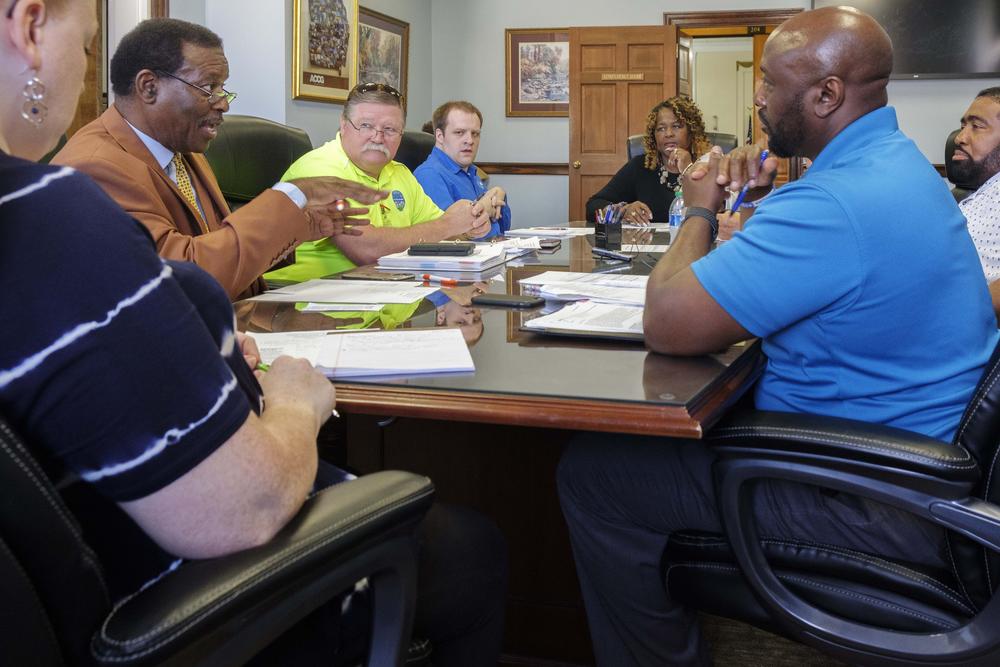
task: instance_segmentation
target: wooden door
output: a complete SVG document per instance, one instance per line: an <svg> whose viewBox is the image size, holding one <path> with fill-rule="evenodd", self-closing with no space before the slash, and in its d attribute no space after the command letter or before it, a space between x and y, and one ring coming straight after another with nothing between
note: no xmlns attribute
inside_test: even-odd
<svg viewBox="0 0 1000 667"><path fill-rule="evenodd" d="M647 113L655 104L677 93L676 69L677 29L669 26L632 27L571 28L569 32L570 48L570 79L569 214L572 221L584 220L586 200L610 179L627 160L626 143L628 135L644 133Z"/></svg>

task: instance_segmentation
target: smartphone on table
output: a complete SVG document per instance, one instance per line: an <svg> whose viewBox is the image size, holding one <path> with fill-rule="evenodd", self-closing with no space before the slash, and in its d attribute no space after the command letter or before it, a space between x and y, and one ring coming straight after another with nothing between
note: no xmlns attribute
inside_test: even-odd
<svg viewBox="0 0 1000 667"><path fill-rule="evenodd" d="M411 245L408 250L408 255L452 256L467 256L472 254L475 248L475 243L459 242L440 242L438 243L419 243Z"/></svg>
<svg viewBox="0 0 1000 667"><path fill-rule="evenodd" d="M472 296L471 301L472 305L517 308L530 308L542 305L546 302L542 297L529 295L516 295L496 293L486 293Z"/></svg>

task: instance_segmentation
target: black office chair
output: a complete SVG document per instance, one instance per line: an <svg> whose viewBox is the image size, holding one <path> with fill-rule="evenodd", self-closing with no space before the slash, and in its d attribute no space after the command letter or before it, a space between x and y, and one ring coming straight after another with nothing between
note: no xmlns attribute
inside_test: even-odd
<svg viewBox="0 0 1000 667"><path fill-rule="evenodd" d="M945 152L945 166L947 178L954 186L951 192L957 203L960 202L974 192L977 188L972 184L965 182L956 172L952 158L955 150L955 138L960 131L957 129L951 132L946 139Z"/></svg>
<svg viewBox="0 0 1000 667"><path fill-rule="evenodd" d="M718 145L722 148L724 153L728 153L736 147L738 143L737 137L731 134L707 132L706 134L712 146ZM644 134L638 134L636 135L630 135L627 139L627 151L628 159L632 159L636 156L644 154ZM699 156L694 156L695 159Z"/></svg>
<svg viewBox="0 0 1000 667"><path fill-rule="evenodd" d="M673 599L713 614L738 619L787 636L852 663L870 665L1000 665L1000 595L995 595L1000 576L1000 484L994 483L1000 467L1000 345L990 360L951 444L897 429L841 419L798 414L758 412L742 413L710 431L706 443L720 456L715 468L717 495L726 535L689 532L671 535L663 559L665 582ZM854 551L771 536L760 541L754 526L750 499L755 481L766 478L791 480L864 496L901 508L948 529L952 568L941 570Z"/></svg>
<svg viewBox="0 0 1000 667"><path fill-rule="evenodd" d="M6 423L0 419L0 600L0 662L12 665L240 665L313 610L366 576L371 587L373 615L369 665L400 665L406 652L414 609L416 564L412 530L430 505L433 487L428 479L403 472L378 473L332 487L310 498L295 518L267 545L220 558L189 562L111 608L99 561L83 539L77 522L36 461Z"/></svg>
<svg viewBox="0 0 1000 667"><path fill-rule="evenodd" d="M419 131L405 130L395 157L395 161L402 163L412 172L427 159L435 145L435 139L433 135Z"/></svg>
<svg viewBox="0 0 1000 667"><path fill-rule="evenodd" d="M716 132L706 132L706 135L709 141L712 146L718 145L723 151L723 153L728 153L738 146L738 138L732 134Z"/></svg>
<svg viewBox="0 0 1000 667"><path fill-rule="evenodd" d="M294 161L313 148L308 135L305 131L262 118L247 115L227 114L217 136L211 143L205 153L230 208L235 210L275 184Z"/></svg>

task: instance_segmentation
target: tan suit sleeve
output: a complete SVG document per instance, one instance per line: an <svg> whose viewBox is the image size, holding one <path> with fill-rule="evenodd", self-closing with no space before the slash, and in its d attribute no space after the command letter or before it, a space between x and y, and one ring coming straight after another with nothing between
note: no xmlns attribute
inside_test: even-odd
<svg viewBox="0 0 1000 667"><path fill-rule="evenodd" d="M206 234L193 235L197 223L193 213L174 190L169 179L162 178L139 160L134 160L135 164L125 165L119 158L113 161L95 155L85 159L71 159L66 162L91 176L127 212L147 227L153 237L159 254L164 258L194 262L215 277L233 300L248 289L270 267L308 237L309 225L305 215L284 193L268 190L218 223L218 228ZM211 221L214 216L213 203L203 199L202 205Z"/></svg>

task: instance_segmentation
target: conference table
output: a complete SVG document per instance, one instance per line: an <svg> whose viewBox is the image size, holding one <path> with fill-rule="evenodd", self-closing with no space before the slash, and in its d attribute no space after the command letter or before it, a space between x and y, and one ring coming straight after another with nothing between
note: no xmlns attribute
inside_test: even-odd
<svg viewBox="0 0 1000 667"><path fill-rule="evenodd" d="M474 290L520 294L520 280L547 271L567 270L581 272L617 267L590 254L592 235L564 239L558 251L515 259L493 273L493 278L442 289L450 299L443 309L425 300L405 322L370 321L296 311L292 304L246 302L237 306L241 330L270 331L395 327L432 327L457 322L466 334L476 373L337 380L338 409L342 412L539 427L699 438L756 379L762 362L757 344L740 344L704 357L671 357L647 351L640 342L557 337L521 330L524 319L536 316L538 311L471 307L468 302ZM642 252L624 272L648 274L656 255ZM630 234L634 237L640 230L626 230L626 250ZM659 234L646 235L655 243Z"/></svg>
<svg viewBox="0 0 1000 667"><path fill-rule="evenodd" d="M441 290L449 299L426 300L406 312L404 318L358 313L301 313L291 304L244 302L236 304L240 330L261 331L459 326L475 363L475 373L336 380L337 406L343 418L328 424L321 455L362 474L392 467L427 475L435 481L437 501L471 506L495 520L508 540L510 570L503 665L593 664L584 611L555 487L555 471L565 444L582 432L603 432L612 440L616 433L698 438L747 392L762 370L764 360L756 341L693 359L650 353L641 342L553 336L521 330L524 322L544 311L471 307L471 295L483 291L521 294L520 280L547 271L648 273L659 255L640 252L629 266L591 257L592 235L564 239L559 250L517 258L478 279ZM664 243L663 233L626 229L622 249L628 249Z"/></svg>

